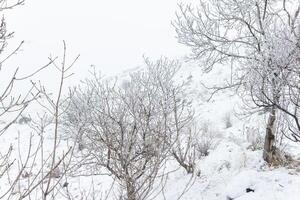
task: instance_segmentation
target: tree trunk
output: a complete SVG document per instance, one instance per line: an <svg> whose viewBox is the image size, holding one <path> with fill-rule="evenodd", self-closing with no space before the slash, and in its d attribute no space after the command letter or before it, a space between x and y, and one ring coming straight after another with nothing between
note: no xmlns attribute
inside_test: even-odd
<svg viewBox="0 0 300 200"><path fill-rule="evenodd" d="M275 148L274 143L275 145L275 129L276 113L276 109L274 108L273 107L269 116L268 123L267 125L265 138L264 145L263 159L268 163L271 164L274 160Z"/></svg>
<svg viewBox="0 0 300 200"><path fill-rule="evenodd" d="M127 199L130 200L137 200L135 188L134 183L132 180L127 180L126 183L127 195Z"/></svg>

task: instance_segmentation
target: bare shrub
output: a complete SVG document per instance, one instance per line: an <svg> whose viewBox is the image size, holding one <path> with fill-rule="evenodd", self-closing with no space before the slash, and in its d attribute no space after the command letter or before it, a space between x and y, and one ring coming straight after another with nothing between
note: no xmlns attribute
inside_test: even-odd
<svg viewBox="0 0 300 200"><path fill-rule="evenodd" d="M213 149L214 147L214 138L216 138L216 136L217 132L211 127L212 125L208 121L206 122L202 122L200 125L200 130L199 134L197 138L197 149L199 157L200 158L204 157L209 155L209 151Z"/></svg>
<svg viewBox="0 0 300 200"><path fill-rule="evenodd" d="M178 140L176 140L175 144L172 150L172 153L177 162L185 169L187 173L196 173L196 167L197 161L201 160L204 157L209 155L209 151L213 149L214 140L216 132L212 128L210 122L202 122L199 126L197 118L194 118L193 121L185 126L186 132L182 132L179 136Z"/></svg>
<svg viewBox="0 0 300 200"><path fill-rule="evenodd" d="M199 144L197 139L198 135L198 131L195 127L189 126L186 132L182 134L180 134L174 145L172 149L172 154L175 159L179 165L185 169L188 174L190 173L194 173L196 165L196 161L198 157L198 146Z"/></svg>
<svg viewBox="0 0 300 200"><path fill-rule="evenodd" d="M212 138L208 137L209 136L204 136L202 135L198 141L197 146L197 150L199 153L199 157L201 158L209 155L209 152L212 148Z"/></svg>
<svg viewBox="0 0 300 200"><path fill-rule="evenodd" d="M247 141L251 144L249 145L251 146L247 147L253 151L259 150L263 149L264 141L263 135L260 131L259 128L251 127L247 127L244 133L245 133Z"/></svg>

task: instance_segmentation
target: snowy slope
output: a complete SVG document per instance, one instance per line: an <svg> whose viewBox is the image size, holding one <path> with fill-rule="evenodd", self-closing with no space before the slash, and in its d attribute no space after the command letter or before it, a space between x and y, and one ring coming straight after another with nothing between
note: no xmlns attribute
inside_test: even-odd
<svg viewBox="0 0 300 200"><path fill-rule="evenodd" d="M185 63L179 74L178 79L192 79L188 93L192 96L198 119L198 123L202 126L207 126L212 139L212 143L209 155L197 161L197 175L189 175L172 161L168 165L166 171L172 172L166 177L164 191L157 195L152 194L154 199L163 199L172 200L176 199L197 200L282 200L293 200L300 199L300 167L268 167L262 159L262 151L260 145L253 147L256 141L262 142L265 120L263 115L255 114L250 117L240 116L242 101L233 91L219 91L209 102L210 92L203 85L221 84L230 75L225 73L223 68L216 69L209 74L203 74L197 64ZM115 199L119 191L111 176L104 175L84 176L74 174L61 183L68 182L68 187L62 187L56 199L82 199L83 197L99 199ZM35 147L41 136L32 131L27 125L14 124L0 139L1 153L5 152L11 144L13 147L12 158L25 157L29 147L28 139L33 132L33 143ZM44 135L45 154L51 149L53 142L53 126L49 126ZM287 143L286 149L296 158L300 158L300 145ZM62 137L58 151L62 155L71 144ZM9 186L7 180L2 177L0 184L0 192ZM15 197L17 197L18 190L22 190L22 184L26 184L26 177L15 191ZM65 196L69 190L73 197ZM10 173L17 173L17 167ZM82 170L82 175L90 172ZM18 134L22 136L18 141ZM123 73L122 77L127 77ZM37 168L40 164L35 164ZM32 173L37 173L33 169Z"/></svg>

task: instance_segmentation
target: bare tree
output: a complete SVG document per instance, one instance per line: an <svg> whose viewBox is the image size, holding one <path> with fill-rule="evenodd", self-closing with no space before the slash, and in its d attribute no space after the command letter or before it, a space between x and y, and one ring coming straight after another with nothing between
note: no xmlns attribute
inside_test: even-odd
<svg viewBox="0 0 300 200"><path fill-rule="evenodd" d="M41 70L47 67L50 63L47 64L31 74L27 76L23 77L18 77L18 68L16 68L11 76L7 75L5 69L5 62L15 54L19 51L23 43L22 41L13 51L9 52L5 51L8 44L8 40L13 37L13 33L7 31L5 18L3 17L0 24L0 74L2 77L0 88L0 119L1 123L0 128L0 136L2 136L7 130L18 118L28 106L28 105L38 97L39 93L38 91L33 91L35 87L29 88L25 95L15 95L15 90L14 92L16 82L24 81L33 76ZM0 179L4 180L6 176L12 168L17 163L16 159L11 159L11 154L15 147L11 146L4 152L0 152ZM27 162L23 163L22 164L22 160L19 169L20 173L14 174L8 178L12 186L7 189L3 188L1 189L0 198L3 198L7 194L11 195L9 194L21 176ZM12 1L4 0L0 0L0 12L11 9L24 3L23 0ZM29 148L28 152L27 157L30 156L31 151ZM3 81L3 76L5 78Z"/></svg>
<svg viewBox="0 0 300 200"><path fill-rule="evenodd" d="M4 123L0 126L0 137L8 128L22 113L26 108L30 102L34 100L39 94L32 95L33 91L32 92L33 87L26 92L24 96L18 95L13 96L14 87L17 81L25 80L36 74L39 71L47 67L51 63L48 63L43 67L39 69L35 72L25 77L18 77L18 72L19 68L16 68L10 78L6 78L10 75L5 76L6 79L1 81L3 81L0 88L0 121L2 121L1 119L6 119L9 113L14 113L14 118L8 122ZM5 73L5 62L15 54L19 51L23 43L22 41L12 52L6 52L5 50L8 44L8 40L13 37L13 32L8 32L5 20L3 16L0 23L0 72L3 77L3 73ZM0 12L10 9L23 4L24 0L13 1L5 0L0 0Z"/></svg>
<svg viewBox="0 0 300 200"><path fill-rule="evenodd" d="M200 5L194 8L190 5L180 5L180 11L174 24L177 32L179 42L191 47L192 51L191 58L203 61L203 66L204 70L209 71L217 64L227 64L231 67L232 73L231 79L223 86L215 88L218 91L225 88L235 87L239 86L247 100L251 100L255 105L256 108L261 108L268 111L269 115L269 119L267 123L264 153L263 157L267 162L271 163L275 148L274 144L276 132L276 121L278 113L278 105L290 99L285 97L287 82L291 77L291 71L298 68L297 60L299 53L299 33L297 33L297 26L299 26L299 14L300 6L299 2L285 0L279 1L257 0L213 0L211 1L200 1Z"/></svg>
<svg viewBox="0 0 300 200"><path fill-rule="evenodd" d="M13 69L6 70L6 61L19 51L24 42L23 41L11 52L5 52L9 40L14 34L7 31L5 19L3 17L0 24L0 73L1 77L0 94L0 136L4 136L5 132L21 117L19 122L23 122L31 127L32 131L28 137L30 138L23 138L19 133L17 147L12 145L6 150L1 147L0 158L0 178L1 182L0 191L0 199L32 199L34 194L34 199L41 199L45 200L51 196L54 199L57 195L57 189L62 179L66 174L72 156L73 148L71 147L64 152L59 152L59 118L63 111L61 106L63 102L61 101L62 91L65 79L70 75L69 71L79 57L77 57L67 66L66 59L66 45L64 41L64 53L61 66L56 64L56 58L49 58L49 62L32 73L22 77L18 76L19 68L14 69L13 74L9 77L8 72ZM32 77L51 65L58 69L61 76L60 78L57 99L53 100L51 96L45 91L44 87L31 81L32 86L21 95L16 88L17 83L27 81ZM28 106L33 103L39 103L47 112L38 116L38 120L27 118L22 114ZM45 132L49 126L54 126L53 142L53 146L52 150L45 150L44 139ZM24 0L0 0L0 12L11 9L24 3ZM22 140L28 140L28 144Z"/></svg>
<svg viewBox="0 0 300 200"><path fill-rule="evenodd" d="M42 114L37 114L38 119L32 118L28 124L33 132L30 135L28 147L26 155L21 152L25 150L21 146L25 145L24 140L21 145L21 141L25 138L18 137L18 151L19 158L15 158L14 162L10 162L8 158L12 150L10 149L3 158L6 176L9 181L9 186L7 190L0 194L0 199L4 198L9 199L31 199L34 193L36 199L41 199L45 200L49 198L55 199L58 194L58 192L64 177L66 177L71 161L73 153L73 146L69 146L62 148L60 144L59 125L60 127L59 119L64 111L62 106L65 102L61 100L65 80L72 74L68 72L77 60L79 56L78 56L69 64L66 63L66 45L64 41L64 53L62 59L61 65L56 64L56 59L49 58L51 63L60 73L59 89L55 100L46 91L42 85L33 83L33 87L31 95L35 97L35 93L39 94L39 98L35 98L34 97L35 103L40 104L44 111ZM46 134L52 133L51 128L53 128L53 144L52 148L45 148L44 139ZM17 166L17 174L15 169Z"/></svg>
<svg viewBox="0 0 300 200"><path fill-rule="evenodd" d="M128 80L110 79L106 80L94 73L94 78L86 81L83 89L78 89L72 93L71 103L65 116L64 122L67 130L71 137L80 142L85 149L82 152L85 157L92 157L96 166L100 166L104 168L115 177L126 192L126 199L132 200L141 199L146 199L160 190L155 191L155 184L161 171L161 168L173 152L177 155L179 148L174 146L178 141L180 135L193 118L193 111L184 97L186 83L176 83L174 78L180 66L178 62L165 59L161 59L156 62L151 62L146 59L147 68L130 74Z"/></svg>

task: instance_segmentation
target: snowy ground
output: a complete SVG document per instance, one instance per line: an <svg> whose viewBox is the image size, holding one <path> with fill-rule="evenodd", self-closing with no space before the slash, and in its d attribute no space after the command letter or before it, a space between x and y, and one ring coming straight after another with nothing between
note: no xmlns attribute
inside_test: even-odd
<svg viewBox="0 0 300 200"><path fill-rule="evenodd" d="M262 150L258 147L253 147L253 141L260 141L263 136L265 116L256 114L249 118L241 117L239 114L241 104L241 100L230 91L222 91L216 94L212 100L208 102L206 100L209 96L209 92L201 85L201 81L208 85L217 80L221 83L224 79L224 75L221 75L221 70L217 70L209 75L203 75L198 67L187 65L180 74L182 79L189 78L193 80L190 86L190 92L194 99L194 103L199 119L199 124L208 126L213 142L209 155L198 161L197 166L198 174L193 176L187 174L175 164L169 164L168 170L178 169L167 176L164 191L153 199L163 199L172 200L176 199L197 200L289 200L298 200L300 197L300 166L274 167L270 167L266 165L262 159ZM75 175L63 181L69 183L67 187L62 186L56 199L65 199L68 189L73 196L68 199L81 199L87 195L91 200L93 195L96 199L114 199L119 191L117 186L111 177L106 175L84 176L79 176ZM12 154L12 158L26 157L29 147L29 140L31 132L34 135L33 146L40 145L34 142L39 141L40 136L36 133L27 125L14 124L4 135L0 137L0 152L3 153L12 145L13 149ZM53 142L53 127L51 124L44 134L44 139L45 155L50 152ZM295 159L300 159L300 145L292 144L287 143L285 150L289 152ZM60 155L66 152L71 143L62 139L58 149ZM0 192L9 186L7 180L2 178L0 184ZM15 191L17 197L18 190L22 190L22 184L26 184L26 177ZM17 173L17 167L11 173ZM230 125L226 122L230 119ZM37 157L37 164L40 157ZM30 173L36 173L34 170Z"/></svg>

